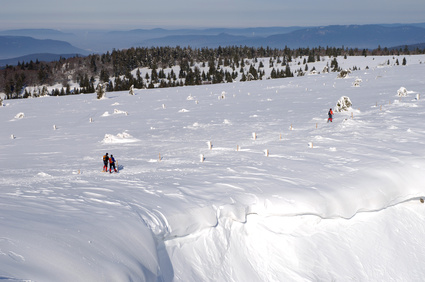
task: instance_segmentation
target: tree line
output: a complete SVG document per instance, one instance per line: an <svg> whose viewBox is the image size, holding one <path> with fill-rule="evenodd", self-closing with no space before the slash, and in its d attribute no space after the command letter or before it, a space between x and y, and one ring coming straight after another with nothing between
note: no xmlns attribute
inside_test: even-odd
<svg viewBox="0 0 425 282"><path fill-rule="evenodd" d="M425 54L425 50L417 49L411 52L407 47L398 49L378 48L373 50L352 48L320 47L291 49L287 47L282 49L257 47L237 46L228 47L208 48L174 47L156 47L146 48L140 47L121 50L116 50L102 54L94 54L84 57L63 58L53 62L42 62L38 61L20 62L15 66L8 66L0 70L0 91L4 92L7 98L25 98L30 96L53 95L64 95L86 93L95 93L95 81L105 84L107 92L129 90L132 85L136 88L173 87L187 85L198 85L206 83L214 84L218 83L233 82L240 75L242 81L262 79L264 75L262 61L256 66L258 58L270 57L269 67L273 68L269 78L281 78L294 76L294 72L290 69L289 64L296 57L307 57L306 63L318 61L323 56L334 57L345 56L394 55ZM53 85L58 83L62 85L61 89L56 89L49 93L43 85ZM38 87L37 93L29 93L25 87ZM146 68L151 71L144 76L141 75L140 68ZM79 87L70 88L71 82L77 82ZM174 68L166 74L164 68ZM178 71L174 70L177 65ZM335 71L335 66L331 67ZM302 73L301 69L297 72Z"/></svg>

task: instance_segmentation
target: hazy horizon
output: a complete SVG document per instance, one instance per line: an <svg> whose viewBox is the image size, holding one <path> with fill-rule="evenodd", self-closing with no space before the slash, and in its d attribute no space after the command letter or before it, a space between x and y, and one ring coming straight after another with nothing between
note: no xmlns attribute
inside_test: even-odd
<svg viewBox="0 0 425 282"><path fill-rule="evenodd" d="M380 0L375 2L360 0L354 3L345 3L333 0L323 2L300 1L296 2L269 0L260 4L251 0L245 1L237 0L230 3L220 0L210 3L201 3L190 0L179 2L164 0L161 6L154 3L133 3L128 0L124 0L118 5L114 2L107 0L100 2L90 2L77 0L72 2L59 2L48 0L42 0L35 2L27 0L3 2L0 12L0 22L1 30L39 28L62 30L121 30L163 28L171 29L186 28L238 28L261 27L319 26L336 25L354 25L396 23L404 24L425 22L425 4L423 0L391 1Z"/></svg>
<svg viewBox="0 0 425 282"><path fill-rule="evenodd" d="M365 25L412 25L425 24L425 18L424 21L403 23L397 22L368 23L356 24L358 23L346 24L340 24L318 25L302 25L280 26L248 26L242 27L222 26L224 27L218 26L201 27L189 26L151 26L120 28L95 28L91 27L85 28L86 27L76 28L66 28L44 27L32 27L10 28L4 29L0 27L0 32L10 30L52 30L61 32L65 33L80 32L104 32L117 31L144 30L162 29L169 30L189 29L192 30L219 29L244 29L267 28L284 28L299 27L304 28L326 26L347 26L356 25L360 26Z"/></svg>

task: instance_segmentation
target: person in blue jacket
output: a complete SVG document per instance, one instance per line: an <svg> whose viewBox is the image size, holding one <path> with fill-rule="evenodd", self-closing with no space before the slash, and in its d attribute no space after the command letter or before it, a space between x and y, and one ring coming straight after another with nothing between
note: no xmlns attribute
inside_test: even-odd
<svg viewBox="0 0 425 282"><path fill-rule="evenodd" d="M114 168L114 172L117 172L117 170L115 166L115 160L112 154L111 155L109 159L109 172L112 173L112 167Z"/></svg>
<svg viewBox="0 0 425 282"><path fill-rule="evenodd" d="M333 112L331 107L328 113L328 118L327 122L332 122Z"/></svg>

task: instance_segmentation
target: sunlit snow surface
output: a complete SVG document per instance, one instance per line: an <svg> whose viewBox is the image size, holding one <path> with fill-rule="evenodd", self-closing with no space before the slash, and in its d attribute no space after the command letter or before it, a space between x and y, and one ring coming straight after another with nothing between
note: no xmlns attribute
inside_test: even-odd
<svg viewBox="0 0 425 282"><path fill-rule="evenodd" d="M395 59L402 61L403 57L338 57L338 64L344 68L356 66L362 68L343 79L337 78L337 73L309 75L300 77L250 82L135 91L135 96L124 92L107 93L105 99L97 100L95 94L5 101L0 111L0 280L13 281L422 281L425 276L425 206L420 201L425 195L425 56L406 56L408 66L393 66ZM354 105L348 112L335 113L333 123L326 123L328 110L343 96L348 96ZM102 156L107 152L118 160L119 174L102 173ZM324 61L308 65L320 71L332 59L325 57ZM407 91L407 95L399 98L398 91L403 86Z"/></svg>

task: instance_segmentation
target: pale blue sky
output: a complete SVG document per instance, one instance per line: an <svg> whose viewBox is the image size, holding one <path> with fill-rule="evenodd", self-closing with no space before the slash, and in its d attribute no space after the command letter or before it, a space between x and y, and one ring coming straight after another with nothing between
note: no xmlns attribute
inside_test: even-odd
<svg viewBox="0 0 425 282"><path fill-rule="evenodd" d="M177 0L147 1L121 0L117 1L107 0L75 0L71 1L51 0L0 0L0 30L24 28L83 29L112 29L116 30L159 27L170 28L243 27L298 26L340 25L353 24L398 23L414 23L425 22L425 0L349 0L294 0L290 1L274 0L197 0Z"/></svg>

